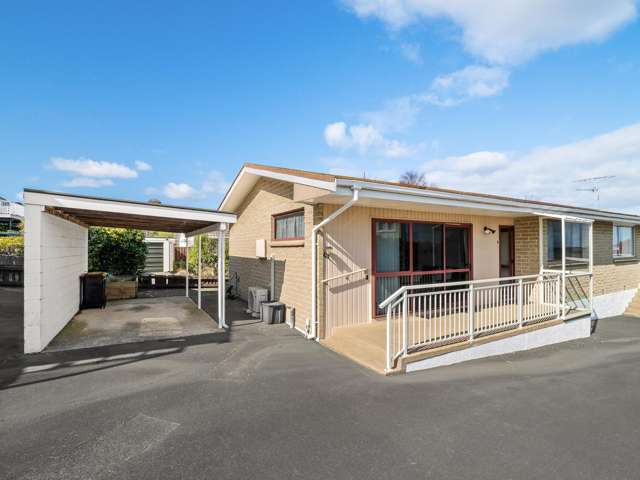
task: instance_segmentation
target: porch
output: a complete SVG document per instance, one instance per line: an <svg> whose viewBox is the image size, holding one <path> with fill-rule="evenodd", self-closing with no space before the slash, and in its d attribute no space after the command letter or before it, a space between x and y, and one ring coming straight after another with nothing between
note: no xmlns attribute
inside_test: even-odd
<svg viewBox="0 0 640 480"><path fill-rule="evenodd" d="M411 283L401 284L402 277L394 274L375 275L371 282L372 296L375 300L370 321L351 325L334 326L327 337L321 340L324 345L380 373L390 374L407 370L407 366L412 363L516 336L523 335L517 342L527 342L526 338L530 333L554 326L547 333L538 333L533 343L546 342L545 334L551 343L584 336L588 329L585 321L566 338L562 326L580 318L588 319L592 316L593 280L593 221L576 217L535 214L537 227L535 251L528 246L527 254L538 261L535 274L521 275L501 276L474 280L450 281L455 276L444 276L438 281L424 281L428 276L422 274L410 277ZM378 279L385 280L398 278L395 288L387 289L382 299L379 294L383 289L372 290ZM376 251L377 258L397 250L386 246ZM461 250L465 256L467 241ZM409 244L416 248L416 242L410 240ZM409 259L416 255L410 249ZM510 249L499 249L513 252L513 242Z"/></svg>

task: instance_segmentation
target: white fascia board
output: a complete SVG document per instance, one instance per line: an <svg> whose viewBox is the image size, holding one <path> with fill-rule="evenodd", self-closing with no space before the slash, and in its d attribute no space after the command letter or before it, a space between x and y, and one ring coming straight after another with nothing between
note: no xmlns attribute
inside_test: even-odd
<svg viewBox="0 0 640 480"><path fill-rule="evenodd" d="M199 221L215 223L219 222L230 223L236 223L236 214L221 212L209 212L202 210L193 210L186 207L182 208L132 203L124 201L117 201L71 196L65 196L64 194L33 192L24 192L24 200L26 204L76 209L99 212L117 213L162 218Z"/></svg>
<svg viewBox="0 0 640 480"><path fill-rule="evenodd" d="M219 223L213 225L207 226L200 229L185 233L186 238L192 237L203 234L215 232L223 232L229 229L225 223Z"/></svg>
<svg viewBox="0 0 640 480"><path fill-rule="evenodd" d="M243 197L247 194L250 188L242 188L245 183L247 187L253 187L259 177L269 178L291 183L305 185L333 192L337 189L335 181L326 181L308 178L303 176L278 172L252 167L243 167L231 186L220 204L219 209L224 210L234 211L236 207L232 201L236 192ZM239 205L241 201L235 202Z"/></svg>
<svg viewBox="0 0 640 480"><path fill-rule="evenodd" d="M586 210L578 207L566 208L547 205L535 204L523 201L486 197L477 195L427 190L408 187L342 179L338 179L336 194L342 196L351 196L351 186L361 187L361 197L376 198L427 204L455 206L527 214L550 215L565 215L583 216L589 219L616 222L626 222L633 225L640 225L640 216L619 213ZM370 195L370 192L375 192L375 195Z"/></svg>
<svg viewBox="0 0 640 480"><path fill-rule="evenodd" d="M336 181L327 181L307 178L307 177L292 174L288 174L267 170L263 170L252 167L246 167L245 169L247 173L284 181L286 182L302 184L330 191L336 191Z"/></svg>

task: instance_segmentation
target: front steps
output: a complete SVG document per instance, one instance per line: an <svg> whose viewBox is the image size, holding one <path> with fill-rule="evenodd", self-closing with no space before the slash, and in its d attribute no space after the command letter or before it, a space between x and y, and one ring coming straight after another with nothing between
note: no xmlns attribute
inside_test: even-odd
<svg viewBox="0 0 640 480"><path fill-rule="evenodd" d="M635 316L636 317L640 317L640 289L636 293L627 307L626 312L625 310L625 315Z"/></svg>

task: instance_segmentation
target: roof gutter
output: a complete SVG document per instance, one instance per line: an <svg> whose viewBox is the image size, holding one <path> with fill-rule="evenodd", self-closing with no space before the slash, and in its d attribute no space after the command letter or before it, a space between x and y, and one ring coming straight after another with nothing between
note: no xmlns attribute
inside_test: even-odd
<svg viewBox="0 0 640 480"><path fill-rule="evenodd" d="M364 181L348 181L338 179L336 194L340 194L341 187L345 190L349 188L358 187L363 190L364 195L373 199L387 199L446 206L450 206L507 212L526 215L538 215L542 213L546 215L566 215L612 222L622 222L636 225L640 224L640 217L635 215L565 206L557 206L540 203L531 203L514 199L484 197L480 197L470 194L424 190L403 186L377 184Z"/></svg>
<svg viewBox="0 0 640 480"><path fill-rule="evenodd" d="M339 216L357 202L359 198L360 187L352 186L352 198L346 203L318 224L313 227L312 232L311 244L312 250L312 263L311 267L312 283L311 321L311 332L308 333L308 338L318 340L317 297L318 282L317 273L317 234L319 230Z"/></svg>

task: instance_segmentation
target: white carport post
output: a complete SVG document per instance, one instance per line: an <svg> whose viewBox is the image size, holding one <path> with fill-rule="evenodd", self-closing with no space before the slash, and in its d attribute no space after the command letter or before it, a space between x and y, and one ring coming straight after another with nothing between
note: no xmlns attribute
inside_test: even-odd
<svg viewBox="0 0 640 480"><path fill-rule="evenodd" d="M226 313L226 273L225 250L226 234L227 225L221 222L218 234L218 266L217 270L218 276L218 312L219 326L223 328L227 327L225 315Z"/></svg>
<svg viewBox="0 0 640 480"><path fill-rule="evenodd" d="M561 242L562 254L561 258L562 260L561 266L562 274L562 285L561 287L562 291L561 295L562 301L562 312L561 318L564 320L566 317L566 217L562 215L561 220Z"/></svg>
<svg viewBox="0 0 640 480"><path fill-rule="evenodd" d="M189 257L188 259L189 251L189 238L185 233L186 249L186 258L185 262L186 270L185 293L185 297L189 297Z"/></svg>
<svg viewBox="0 0 640 480"><path fill-rule="evenodd" d="M594 275L593 267L594 261L594 241L593 237L594 229L594 225L592 221L589 225L589 304L591 317L593 318L594 311L593 306Z"/></svg>
<svg viewBox="0 0 640 480"><path fill-rule="evenodd" d="M202 310L201 303L201 269L202 271L201 264L201 239L202 239L201 235L198 235L198 295L197 300L198 308Z"/></svg>

